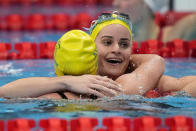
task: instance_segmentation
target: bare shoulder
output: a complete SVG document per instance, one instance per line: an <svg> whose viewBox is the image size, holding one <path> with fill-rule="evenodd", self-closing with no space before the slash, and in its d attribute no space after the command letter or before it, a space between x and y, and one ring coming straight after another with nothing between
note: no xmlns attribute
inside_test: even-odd
<svg viewBox="0 0 196 131"><path fill-rule="evenodd" d="M163 61L164 62L165 61L164 58L156 54L134 54L133 56L132 54L130 60L134 63L136 63L140 65L141 64L145 62L152 61L152 60L155 61L153 60Z"/></svg>
<svg viewBox="0 0 196 131"><path fill-rule="evenodd" d="M62 99L61 96L56 93L52 93L44 95L37 97L37 98L50 99Z"/></svg>

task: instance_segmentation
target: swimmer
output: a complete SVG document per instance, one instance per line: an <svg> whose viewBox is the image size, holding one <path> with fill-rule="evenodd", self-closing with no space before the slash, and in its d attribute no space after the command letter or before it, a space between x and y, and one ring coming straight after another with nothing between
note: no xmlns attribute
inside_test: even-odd
<svg viewBox="0 0 196 131"><path fill-rule="evenodd" d="M160 11L160 9L164 9L164 5L168 6L168 0L114 0L113 2L114 8L116 8L119 12L128 13L134 26L134 40L139 42L151 39L157 39L164 42L172 41L173 39L180 38L184 40L192 40L196 39L196 14L194 13L187 16L181 19L171 26L167 26L162 29L156 24L154 19L155 17L154 11ZM159 9L156 7L160 7Z"/></svg>
<svg viewBox="0 0 196 131"><path fill-rule="evenodd" d="M55 48L54 55L54 62L55 72L57 76L62 76L69 75L78 76L86 74L95 75L97 74L98 64L98 60L97 51L95 43L91 37L86 33L80 30L71 30L61 37L58 41ZM122 91L121 90L120 88L114 88L119 85L114 82L112 83L117 85L114 87L108 83L108 88L104 88L100 85L96 85L96 81L92 88L91 92L95 91L98 95L100 93L95 90L99 90L104 94L107 94L108 96L112 96L116 93L111 89L118 91ZM58 91L58 94L62 96L64 98L70 94L69 92L62 92ZM92 96L91 98L96 96L89 95ZM100 90L101 88L103 91Z"/></svg>
<svg viewBox="0 0 196 131"><path fill-rule="evenodd" d="M123 14L113 13L115 14L102 14L96 22L92 25L90 30L90 34L94 42L96 43L98 59L98 66L97 75L82 75L76 76L63 74L66 76L54 77L50 78L44 77L26 78L22 79L9 83L5 85L0 88L0 96L5 97L13 98L18 97L37 97L41 98L62 99L60 95L55 92L63 92L65 96L69 99L76 99L83 95L88 98L89 94L93 94L99 97L110 96L116 96L119 92L130 95L133 94L144 95L148 91L155 88L162 75L164 71L164 59L157 55L148 54L142 55L131 55L132 37L131 24L129 19L127 15ZM62 61L62 63L56 63L59 64L65 65L66 63ZM119 83L121 87L119 90Z"/></svg>
<svg viewBox="0 0 196 131"><path fill-rule="evenodd" d="M44 77L39 77L20 79L16 81L7 84L0 88L0 96L9 97L14 97L18 95L21 97L37 97L49 93L53 92L57 89L57 96L65 98L67 97L59 91L68 91L83 94L93 94L99 97L103 97L103 95L95 90L98 90L110 96L114 96L115 92L112 90L121 91L118 87L117 83L105 77L95 76L97 72L97 53L96 46L94 42L90 36L86 33L80 30L72 30L63 35L58 41L55 48L54 57L55 72L57 76L63 76L61 77L48 78ZM40 87L34 90L30 90L35 88L32 87ZM82 75L87 74L92 75L89 79L89 75ZM79 76L74 78L72 75ZM37 84L36 81L40 81ZM17 87L21 87L18 89L17 91ZM64 77L66 76L71 75L68 77ZM70 87L70 82L72 84ZM7 95L2 95L5 93Z"/></svg>

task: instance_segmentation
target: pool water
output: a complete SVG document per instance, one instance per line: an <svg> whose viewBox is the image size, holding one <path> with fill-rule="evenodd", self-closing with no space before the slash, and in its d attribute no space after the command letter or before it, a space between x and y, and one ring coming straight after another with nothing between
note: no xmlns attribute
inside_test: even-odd
<svg viewBox="0 0 196 131"><path fill-rule="evenodd" d="M104 117L111 116L117 116L136 117L145 115L150 116L157 116L163 118L170 116L178 115L182 115L189 116L196 118L196 98L190 97L183 93L179 92L178 96L169 96L157 98L145 98L141 96L133 95L131 96L123 95L111 98L106 98L95 100L50 100L26 99L6 99L0 98L0 118L5 120L13 118L32 118L38 120L44 118L56 117L61 118L71 119L77 117L83 116L96 117L100 119ZM53 64L54 66L53 60L16 60L12 61L0 61L0 86L17 79L28 77L51 77L55 76ZM175 77L181 77L189 75L196 75L196 59L188 58L190 59L166 59L166 64L165 75L169 75Z"/></svg>

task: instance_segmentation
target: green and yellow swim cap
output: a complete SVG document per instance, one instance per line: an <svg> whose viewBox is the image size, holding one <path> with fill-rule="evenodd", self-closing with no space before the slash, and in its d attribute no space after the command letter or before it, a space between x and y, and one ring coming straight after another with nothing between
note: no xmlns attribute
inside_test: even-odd
<svg viewBox="0 0 196 131"><path fill-rule="evenodd" d="M132 24L130 22L129 17L128 15L116 12L112 13L104 13L99 16L98 20L94 21L95 22L91 25L90 30L90 34L93 40L95 40L99 32L105 27L112 24L119 24L127 28L131 37L131 42L132 40Z"/></svg>
<svg viewBox="0 0 196 131"><path fill-rule="evenodd" d="M96 46L94 42L90 36L86 33L80 30L71 30L63 35L58 41L55 48L54 56L54 60L55 72L57 76L70 75L75 75L92 74L96 74L97 68L97 53Z"/></svg>

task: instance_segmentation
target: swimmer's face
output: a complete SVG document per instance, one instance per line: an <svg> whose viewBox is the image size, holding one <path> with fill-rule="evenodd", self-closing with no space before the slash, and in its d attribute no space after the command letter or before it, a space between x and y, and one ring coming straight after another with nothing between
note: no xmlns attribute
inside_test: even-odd
<svg viewBox="0 0 196 131"><path fill-rule="evenodd" d="M99 33L96 38L95 41L97 47L98 53L98 71L99 75L106 76L111 77L109 78L115 79L125 73L126 70L128 66L130 60L131 48L131 37L129 33L128 29L123 26L119 24L113 24L103 28Z"/></svg>
<svg viewBox="0 0 196 131"><path fill-rule="evenodd" d="M130 14L129 15L130 17L132 22L134 23L140 19L142 14L143 4L144 6L144 1L142 0L114 0L113 5L115 9L122 13Z"/></svg>

